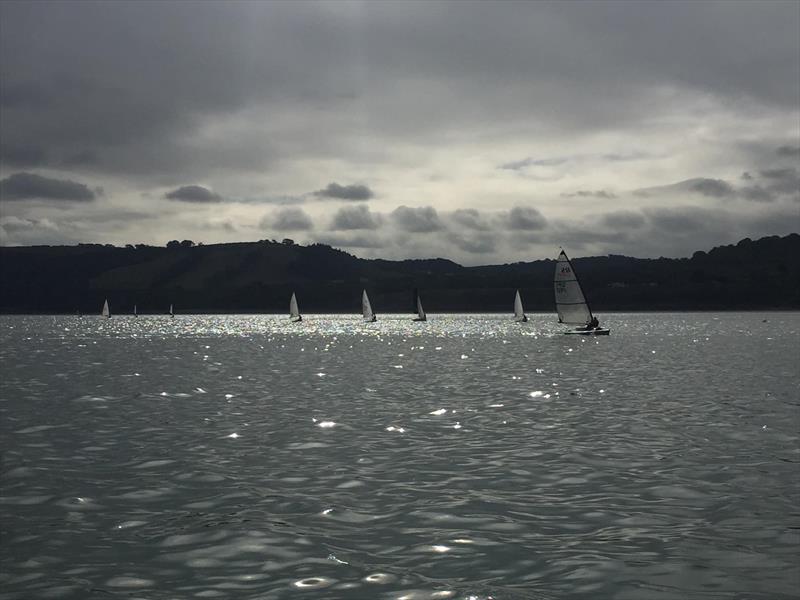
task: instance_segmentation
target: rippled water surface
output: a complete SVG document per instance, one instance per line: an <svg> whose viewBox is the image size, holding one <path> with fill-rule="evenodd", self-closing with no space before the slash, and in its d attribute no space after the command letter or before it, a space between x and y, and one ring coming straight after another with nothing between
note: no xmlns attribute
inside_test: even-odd
<svg viewBox="0 0 800 600"><path fill-rule="evenodd" d="M0 598L372 598L549 599L796 598L800 587L800 400L798 390L800 313L739 314L614 314L603 319L612 331L608 338L563 337L552 315L535 315L524 325L499 315L435 316L422 325L397 314L367 325L350 316L308 316L300 325L272 316L89 317L0 317L0 426L1 468Z"/></svg>

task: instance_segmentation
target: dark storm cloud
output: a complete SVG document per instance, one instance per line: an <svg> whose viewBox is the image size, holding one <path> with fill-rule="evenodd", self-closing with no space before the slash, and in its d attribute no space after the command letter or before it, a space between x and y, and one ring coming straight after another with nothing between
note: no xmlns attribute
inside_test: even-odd
<svg viewBox="0 0 800 600"><path fill-rule="evenodd" d="M356 201L365 201L375 197L372 191L368 186L359 184L341 185L334 182L329 184L326 188L313 192L314 196L322 198L336 199Z"/></svg>
<svg viewBox="0 0 800 600"><path fill-rule="evenodd" d="M46 161L46 154L43 148L35 145L25 145L27 144L15 145L7 144L0 138L0 163L14 167L33 167L42 166Z"/></svg>
<svg viewBox="0 0 800 600"><path fill-rule="evenodd" d="M785 145L776 149L777 155L784 157L800 157L800 146L791 146Z"/></svg>
<svg viewBox="0 0 800 600"><path fill-rule="evenodd" d="M46 177L31 173L21 172L12 175L0 181L0 200L23 200L36 199L66 201L90 201L95 199L97 194L84 184L73 181Z"/></svg>
<svg viewBox="0 0 800 600"><path fill-rule="evenodd" d="M530 207L514 207L509 212L507 216L506 223L507 228L513 230L542 230L547 224L547 220L536 208Z"/></svg>
<svg viewBox="0 0 800 600"><path fill-rule="evenodd" d="M491 228L489 224L484 220L480 212L476 209L457 209L450 214L450 218L453 223L461 227L478 231L485 231Z"/></svg>
<svg viewBox="0 0 800 600"><path fill-rule="evenodd" d="M604 190L580 190L575 192L569 193L562 193L561 196L564 197L593 197L603 199L613 199L617 196L611 192Z"/></svg>
<svg viewBox="0 0 800 600"><path fill-rule="evenodd" d="M607 213L600 218L603 224L611 228L623 230L626 229L636 229L641 227L646 223L645 219L641 213L635 211L623 210Z"/></svg>
<svg viewBox="0 0 800 600"><path fill-rule="evenodd" d="M458 3L339 3L215 2L4 2L0 22L0 101L4 108L4 144L47 147L46 164L61 165L80 155L97 171L142 175L180 172L182 178L214 168L262 172L276 161L310 156L339 157L361 150L366 157L375 154L375 145L364 144L364 122L381 148L390 136L437 144L441 132L528 126L531 132L622 128L650 116L654 90L698 91L705 96L743 98L764 106L795 109L800 88L797 76L798 15L793 3L730 3L721 11L715 3ZM239 114L252 121L224 139L203 136L205 124L218 125ZM548 162L529 158L502 165L512 171Z"/></svg>
<svg viewBox="0 0 800 600"><path fill-rule="evenodd" d="M407 232L418 233L425 233L437 231L443 229L443 225L439 218L436 210L431 206L421 207L414 207L400 206L391 213L392 218L397 226L401 229Z"/></svg>
<svg viewBox="0 0 800 600"><path fill-rule="evenodd" d="M165 198L180 201L194 203L214 203L223 201L221 196L202 186L196 185L189 185L180 187L165 194Z"/></svg>
<svg viewBox="0 0 800 600"><path fill-rule="evenodd" d="M368 230L377 229L380 225L380 216L369 211L366 206L346 206L339 209L333 218L331 228L335 230Z"/></svg>
<svg viewBox="0 0 800 600"><path fill-rule="evenodd" d="M279 210L270 217L265 217L261 223L262 228L266 228L273 229L277 231L304 231L313 229L313 223L309 215L302 208L286 208Z"/></svg>

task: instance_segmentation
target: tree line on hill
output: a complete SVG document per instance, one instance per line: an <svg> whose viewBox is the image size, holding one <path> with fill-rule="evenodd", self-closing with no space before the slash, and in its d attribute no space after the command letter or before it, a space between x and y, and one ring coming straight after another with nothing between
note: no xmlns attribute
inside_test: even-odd
<svg viewBox="0 0 800 600"><path fill-rule="evenodd" d="M106 297L116 313L131 312L135 303L140 313L164 313L172 303L177 312L286 312L291 292L296 292L304 312L359 312L361 290L367 288L376 312L412 312L412 290L419 288L428 312L510 312L515 290L519 288L528 311L554 311L552 280L555 260L543 260L467 268L445 259L403 260L362 259L323 244L299 245L288 239L255 242L205 245L173 240L165 248L140 244L121 247L97 244L0 248L0 313L96 313ZM800 309L800 234L773 236L697 252L690 258L641 259L615 255L573 259L573 263L594 311Z"/></svg>

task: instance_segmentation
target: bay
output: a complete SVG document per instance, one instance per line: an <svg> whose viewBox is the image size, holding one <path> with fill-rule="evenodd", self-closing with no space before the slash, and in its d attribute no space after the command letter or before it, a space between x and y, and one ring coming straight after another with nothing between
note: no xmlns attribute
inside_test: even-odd
<svg viewBox="0 0 800 600"><path fill-rule="evenodd" d="M412 323L408 315L381 315L370 325L350 315L305 315L302 324L272 315L98 317L0 316L0 599L23 598L511 598L795 598L800 585L800 487L799 313L619 313L600 316L612 334L605 339L563 335L553 315L535 314L523 325L504 315L429 315L428 323Z"/></svg>

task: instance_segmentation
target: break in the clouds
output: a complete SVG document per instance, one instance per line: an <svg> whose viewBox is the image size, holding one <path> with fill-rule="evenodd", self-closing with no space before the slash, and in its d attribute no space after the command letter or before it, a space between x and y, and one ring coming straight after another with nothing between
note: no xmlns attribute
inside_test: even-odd
<svg viewBox="0 0 800 600"><path fill-rule="evenodd" d="M21 220L5 230L0 244L58 241L163 243L174 238L209 242L258 240L266 229L307 232L307 241L329 239L352 244L364 256L398 258L438 255L466 262L527 260L547 256L563 242L585 252L651 256L685 254L709 245L800 228L796 214L800 139L800 15L796 2L567 2L483 3L331 2L0 2L0 167L2 215ZM705 210L725 217L726 229L706 227L687 237L645 211L677 209L694 219ZM370 211L338 212L336 203L351 207L368 202Z"/></svg>
<svg viewBox="0 0 800 600"><path fill-rule="evenodd" d="M165 198L172 200L176 200L186 202L207 203L222 202L222 197L204 186L196 185L182 186L165 194Z"/></svg>
<svg viewBox="0 0 800 600"><path fill-rule="evenodd" d="M335 183L330 183L323 189L314 192L313 195L320 198L357 201L365 201L371 199L374 195L372 191L368 186L360 184L342 185Z"/></svg>
<svg viewBox="0 0 800 600"><path fill-rule="evenodd" d="M87 185L66 179L59 179L47 177L32 173L20 172L11 175L4 179L0 180L0 201L29 200L39 199L44 200L73 201L90 201L96 199L96 192L90 189Z"/></svg>

